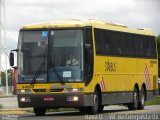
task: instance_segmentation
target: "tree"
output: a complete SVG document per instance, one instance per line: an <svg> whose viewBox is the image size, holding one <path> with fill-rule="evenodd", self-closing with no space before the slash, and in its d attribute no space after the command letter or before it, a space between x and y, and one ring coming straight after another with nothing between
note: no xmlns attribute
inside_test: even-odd
<svg viewBox="0 0 160 120"><path fill-rule="evenodd" d="M11 86L13 85L13 70L11 69L9 69L7 70L8 74L8 85ZM5 86L6 84L6 73L5 72L1 72L1 73L2 86Z"/></svg>
<svg viewBox="0 0 160 120"><path fill-rule="evenodd" d="M158 55L158 76L160 76L160 59L159 61L160 57L160 33L156 38L157 43Z"/></svg>
<svg viewBox="0 0 160 120"><path fill-rule="evenodd" d="M160 55L160 34L156 37L157 45L158 52Z"/></svg>

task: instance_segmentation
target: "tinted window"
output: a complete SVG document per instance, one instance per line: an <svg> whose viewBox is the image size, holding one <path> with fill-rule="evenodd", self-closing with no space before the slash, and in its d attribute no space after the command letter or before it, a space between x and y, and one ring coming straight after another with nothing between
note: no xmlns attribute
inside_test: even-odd
<svg viewBox="0 0 160 120"><path fill-rule="evenodd" d="M135 35L137 36L135 36L136 42L136 49L137 57L150 58L156 58L156 45L155 38L150 36Z"/></svg>
<svg viewBox="0 0 160 120"><path fill-rule="evenodd" d="M136 51L135 53L135 43L134 36L126 33L114 31L106 30L95 29L95 35L96 51L97 55L107 55L124 56L131 56L135 55Z"/></svg>
<svg viewBox="0 0 160 120"><path fill-rule="evenodd" d="M110 55L117 56L132 57L136 57L151 58L155 58L156 56L156 47L155 38L153 37L141 35L134 34L121 32L108 30L98 29L96 27L95 32L95 36L96 54L99 55Z"/></svg>
<svg viewBox="0 0 160 120"><path fill-rule="evenodd" d="M150 50L151 54L150 52L151 56L149 57L156 58L157 57L156 50L156 42L155 37L152 37L150 41L149 40Z"/></svg>

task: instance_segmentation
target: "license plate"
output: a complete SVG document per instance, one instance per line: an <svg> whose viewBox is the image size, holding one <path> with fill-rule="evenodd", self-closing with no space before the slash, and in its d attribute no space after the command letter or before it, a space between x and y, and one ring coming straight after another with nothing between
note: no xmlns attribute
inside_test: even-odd
<svg viewBox="0 0 160 120"><path fill-rule="evenodd" d="M45 102L50 101L54 101L54 97L44 97L44 100Z"/></svg>

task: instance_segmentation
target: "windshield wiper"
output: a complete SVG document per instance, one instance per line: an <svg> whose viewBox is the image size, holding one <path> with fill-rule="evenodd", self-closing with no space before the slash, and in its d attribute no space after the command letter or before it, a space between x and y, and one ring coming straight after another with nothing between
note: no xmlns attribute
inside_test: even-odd
<svg viewBox="0 0 160 120"><path fill-rule="evenodd" d="M32 78L31 85L33 85L36 81L36 80L44 70L45 66L45 63L41 63L39 67L34 75L33 80Z"/></svg>
<svg viewBox="0 0 160 120"><path fill-rule="evenodd" d="M62 77L59 73L55 68L54 64L54 60L53 60L51 65L54 72L59 81L63 84L65 84L65 83ZM54 42L54 36L52 36L53 38L52 39L52 43L50 44L54 44L53 40ZM51 58L48 59L51 61ZM50 39L51 39L51 38L50 37ZM52 51L52 50L51 49L51 51ZM51 56L50 55L50 57L51 57ZM52 57L52 59L53 59L53 58Z"/></svg>
<svg viewBox="0 0 160 120"><path fill-rule="evenodd" d="M59 81L63 84L65 84L65 83L62 77L55 68L54 65L55 64L52 64L52 68L55 74Z"/></svg>

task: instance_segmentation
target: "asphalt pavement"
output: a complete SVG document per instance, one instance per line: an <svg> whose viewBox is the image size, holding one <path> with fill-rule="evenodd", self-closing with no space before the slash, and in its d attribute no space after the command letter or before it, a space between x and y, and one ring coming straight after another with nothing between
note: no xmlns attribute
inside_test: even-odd
<svg viewBox="0 0 160 120"><path fill-rule="evenodd" d="M109 106L105 106L103 112L96 115L91 115L83 114L78 111L58 112L49 112L44 116L35 116L31 111L27 111L27 109L18 109L17 102L17 98L15 97L11 97L13 98L0 98L0 104L2 104L4 108L3 111L1 108L0 113L0 120L160 120L160 105L146 106L144 110L129 110L124 106L119 106L115 105Z"/></svg>
<svg viewBox="0 0 160 120"><path fill-rule="evenodd" d="M19 115L17 116L18 120L159 120L160 118L160 105L156 106L149 106L145 107L145 110L142 110L130 111L127 109L122 108L118 106L113 106L105 107L103 112L99 114L95 115L87 115L82 114L79 112L62 112L52 113L48 113L44 116L42 117L38 117L33 114L27 114L23 115L25 114ZM110 108L115 108L111 110Z"/></svg>
<svg viewBox="0 0 160 120"><path fill-rule="evenodd" d="M11 97L0 97L0 103L3 107L3 109L17 109L18 107L17 97L15 96Z"/></svg>

